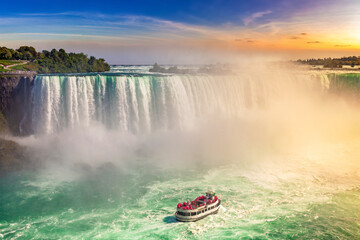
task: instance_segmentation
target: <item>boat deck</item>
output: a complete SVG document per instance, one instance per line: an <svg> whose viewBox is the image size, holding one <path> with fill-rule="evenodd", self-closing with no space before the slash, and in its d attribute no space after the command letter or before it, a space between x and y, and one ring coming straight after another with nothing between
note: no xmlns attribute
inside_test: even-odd
<svg viewBox="0 0 360 240"><path fill-rule="evenodd" d="M190 210L178 209L176 213L175 213L177 221L190 222L197 221L202 219L209 215L217 213L220 207L221 201L220 199L217 199L214 203L208 204L204 206L199 207L195 209Z"/></svg>

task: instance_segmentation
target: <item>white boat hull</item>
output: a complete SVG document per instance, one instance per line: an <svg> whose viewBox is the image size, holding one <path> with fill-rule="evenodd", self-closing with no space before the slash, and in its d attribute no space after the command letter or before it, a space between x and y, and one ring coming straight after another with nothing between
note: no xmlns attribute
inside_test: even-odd
<svg viewBox="0 0 360 240"><path fill-rule="evenodd" d="M217 214L220 207L220 199L218 199L215 203L211 204L205 208L192 210L179 210L175 213L177 221L188 222L194 222L202 219L212 214Z"/></svg>

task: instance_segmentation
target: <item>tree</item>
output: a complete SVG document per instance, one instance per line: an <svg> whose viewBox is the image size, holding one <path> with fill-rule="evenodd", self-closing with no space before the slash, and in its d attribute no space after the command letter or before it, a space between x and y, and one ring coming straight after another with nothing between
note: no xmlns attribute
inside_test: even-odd
<svg viewBox="0 0 360 240"><path fill-rule="evenodd" d="M12 59L12 54L10 50L6 48L1 48L0 51L0 58L3 59L8 59L6 60Z"/></svg>
<svg viewBox="0 0 360 240"><path fill-rule="evenodd" d="M21 46L17 51L21 52L23 55L25 59L23 60L34 60L36 58L37 54L37 53L34 47L28 46Z"/></svg>
<svg viewBox="0 0 360 240"><path fill-rule="evenodd" d="M34 47L28 46L21 46L19 49L15 50L4 47L0 47L0 59L28 60L31 60L32 62L28 64L23 66L23 68L28 70L35 71L39 73L59 73L82 72L101 72L110 70L110 66L102 58L98 59L92 56L89 58L83 53L68 53L63 49L55 50L57 49L52 49L50 52L45 50L41 52L37 53Z"/></svg>

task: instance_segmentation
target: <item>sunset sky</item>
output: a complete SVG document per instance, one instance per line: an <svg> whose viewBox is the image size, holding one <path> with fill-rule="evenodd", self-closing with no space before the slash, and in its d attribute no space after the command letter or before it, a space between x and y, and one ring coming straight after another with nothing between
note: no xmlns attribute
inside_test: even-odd
<svg viewBox="0 0 360 240"><path fill-rule="evenodd" d="M192 63L222 61L227 59L246 56L266 55L293 59L309 57L334 57L352 55L360 55L360 0L279 0L227 1L223 0L163 1L111 1L107 0L71 1L67 0L57 1L3 1L0 10L0 45L15 48L21 45L32 45L38 50L56 48L63 48L68 51L84 52L97 57L102 57L112 64L152 63L156 61L163 63Z"/></svg>

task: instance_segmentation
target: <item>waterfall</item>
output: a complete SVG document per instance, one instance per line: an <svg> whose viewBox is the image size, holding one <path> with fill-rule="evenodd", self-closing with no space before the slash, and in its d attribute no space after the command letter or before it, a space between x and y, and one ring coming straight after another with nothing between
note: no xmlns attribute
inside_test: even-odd
<svg viewBox="0 0 360 240"><path fill-rule="evenodd" d="M304 81L304 76L274 74L277 76L256 74L210 75L201 74L197 75L161 75L139 74L120 74L108 73L93 75L40 75L35 78L31 93L32 104L30 114L32 132L39 134L47 134L78 126L88 126L95 122L101 123L108 128L136 134L176 128L182 129L191 128L200 119L205 119L209 117L242 117L247 111L267 108L271 99L286 92L291 95L291 91L278 90L290 83Z"/></svg>

